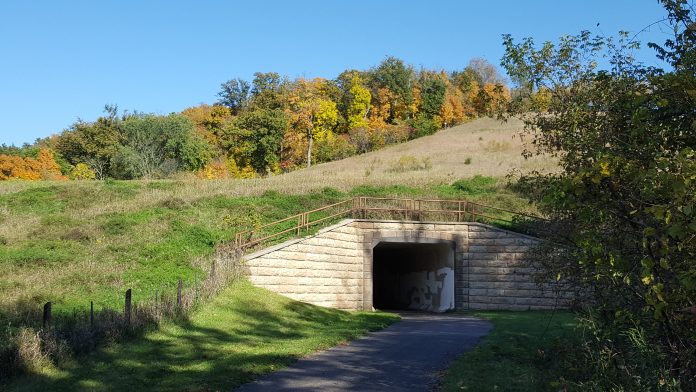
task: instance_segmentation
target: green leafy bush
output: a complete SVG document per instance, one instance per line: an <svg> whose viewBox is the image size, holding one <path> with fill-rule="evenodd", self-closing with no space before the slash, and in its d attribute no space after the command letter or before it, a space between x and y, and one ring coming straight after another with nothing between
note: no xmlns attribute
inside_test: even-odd
<svg viewBox="0 0 696 392"><path fill-rule="evenodd" d="M457 190L464 193L471 195L475 195L487 193L496 186L497 180L494 178L486 176L477 175L468 179L461 179L452 183L452 187Z"/></svg>

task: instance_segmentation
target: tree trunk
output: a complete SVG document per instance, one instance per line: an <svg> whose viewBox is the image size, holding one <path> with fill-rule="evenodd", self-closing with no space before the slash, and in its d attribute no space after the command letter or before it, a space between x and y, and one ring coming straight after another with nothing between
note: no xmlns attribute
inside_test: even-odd
<svg viewBox="0 0 696 392"><path fill-rule="evenodd" d="M313 145L313 140L312 131L308 132L308 141L307 160L307 168L311 167L311 156Z"/></svg>

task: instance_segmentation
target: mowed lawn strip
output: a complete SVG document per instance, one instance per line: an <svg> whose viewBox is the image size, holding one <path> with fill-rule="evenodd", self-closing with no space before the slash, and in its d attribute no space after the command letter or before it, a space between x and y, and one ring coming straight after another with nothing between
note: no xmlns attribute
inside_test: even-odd
<svg viewBox="0 0 696 392"><path fill-rule="evenodd" d="M443 375L440 386L442 391L560 391L564 390L563 374L567 371L557 356L566 347L574 347L567 343L576 342L580 334L577 324L576 316L571 312L531 311L521 312L499 311L475 311L467 314L486 319L494 323L494 328L476 348L457 359Z"/></svg>
<svg viewBox="0 0 696 392"><path fill-rule="evenodd" d="M373 330L381 329L398 320L396 315L378 312L347 312L300 303L253 286L245 279L234 283L209 303L194 312L188 320L167 323L160 328L126 344L113 345L65 364L17 379L7 389L13 391L52 390L57 391L94 390L100 391L119 390L138 391L179 390L194 391L229 390L261 375L284 367L301 357L348 341Z"/></svg>

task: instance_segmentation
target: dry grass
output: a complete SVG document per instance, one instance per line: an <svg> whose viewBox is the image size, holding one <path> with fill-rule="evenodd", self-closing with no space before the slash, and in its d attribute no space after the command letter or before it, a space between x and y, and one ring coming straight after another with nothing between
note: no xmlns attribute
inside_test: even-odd
<svg viewBox="0 0 696 392"><path fill-rule="evenodd" d="M132 238L122 235L106 235L102 226L109 217L121 213L139 213L144 210L159 207L189 206L198 200L215 196L256 196L268 191L278 191L284 194L303 194L326 187L347 191L361 185L383 186L398 185L421 187L452 182L476 175L502 177L515 170L554 170L554 160L539 156L528 160L521 157L523 146L518 134L522 126L521 122L513 121L504 124L492 119L479 119L432 135L374 152L282 175L261 179L233 180L201 180L190 178L160 181L137 181L111 184L102 182L32 182L12 181L0 183L0 207L0 241L11 246L37 239L75 244L72 261L35 263L31 265L7 264L3 266L3 278L0 282L1 307L23 302L38 303L48 299L36 293L50 293L52 299L59 298L79 287L88 294L104 286L114 287L114 297L124 285L123 270L129 268L128 260L123 260L123 255L135 257L134 251L162 241L169 231L171 218L145 220L139 223L137 236ZM39 212L42 203L24 200L24 204L36 205L36 210L17 211L11 207L8 197L16 192L53 186L50 197L60 196L66 207L58 212ZM412 157L415 162L428 162L417 170L394 170L394 165L405 157ZM214 219L201 209L187 207L190 222ZM174 211L171 216L181 218Z"/></svg>
<svg viewBox="0 0 696 392"><path fill-rule="evenodd" d="M549 157L537 156L526 160L521 156L524 146L519 134L523 126L520 121L512 120L505 123L489 118L485 118L440 131L432 135L365 154L337 161L317 165L310 168L267 178L236 180L209 180L203 181L184 176L179 180L184 186L157 188L158 181L135 181L142 184L156 184L145 192L140 192L132 198L114 201L110 194L104 194L101 202L93 203L76 213L82 218L105 213L129 211L147 205L155 205L174 198L187 202L214 195L239 196L259 195L266 191L273 190L289 194L304 194L310 191L330 187L345 191L361 185L385 186L390 185L424 186L452 182L458 179L481 175L496 177L506 176L514 171L528 172L533 170L550 171L557 169L556 162ZM412 156L420 160L427 160L430 164L427 170L406 170L396 174L392 169L393 163L405 156ZM31 182L11 181L0 183L0 195L46 185L48 182ZM70 183L56 182L56 186L70 186ZM0 206L0 222L4 214Z"/></svg>
<svg viewBox="0 0 696 392"><path fill-rule="evenodd" d="M30 282L34 292L50 292L58 298L78 284L90 293L91 288L106 285L121 288L123 263L114 256L116 248L144 246L157 240L168 231L168 220L155 220L139 226L139 238L134 240L104 235L98 224L109 214L137 212L148 208L187 205L201 199L218 195L229 196L256 196L268 191L278 191L287 194L303 194L326 187L347 191L361 185L383 186L396 185L419 187L453 182L458 179L481 175L501 177L514 171L552 170L556 167L554 161L545 157L535 157L526 161L521 155L523 145L518 135L523 125L518 120L504 123L491 119L479 119L432 135L370 153L320 165L286 174L262 179L230 180L200 180L192 178L158 181L136 181L108 186L102 182L76 182L10 181L0 183L0 197L34 188L52 186L57 188L67 204L63 211L50 215L75 224L56 225L46 221L46 214L38 214L34 211L12 212L8 205L0 202L0 242L13 244L35 238L65 240L64 228L79 226L80 231L94 237L86 239L91 245L76 259L80 262L62 263L48 263L27 267L13 264L3 266L4 276L0 286L3 297L0 303L16 303L25 300L36 303L44 298L25 298L26 286ZM400 169L405 156L418 163L427 162L414 170L395 170L395 163Z"/></svg>

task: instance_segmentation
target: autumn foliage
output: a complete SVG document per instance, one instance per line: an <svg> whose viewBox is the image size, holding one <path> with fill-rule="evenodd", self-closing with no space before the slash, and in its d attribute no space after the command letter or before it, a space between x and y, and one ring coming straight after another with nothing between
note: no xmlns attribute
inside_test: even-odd
<svg viewBox="0 0 696 392"><path fill-rule="evenodd" d="M274 72L257 72L251 81L232 79L222 84L217 103L199 105L166 116L140 113L119 113L116 106L105 106L105 115L92 122L79 121L61 133L22 148L2 146L0 150L0 179L106 179L163 178L182 171L194 172L201 179L246 178L271 175L363 153L433 133L444 127L450 127L480 116L488 116L504 109L510 100L510 92L495 67L482 59L474 59L463 71L416 69L393 57L388 57L377 66L367 70L346 70L333 79L303 77L291 80Z"/></svg>
<svg viewBox="0 0 696 392"><path fill-rule="evenodd" d="M45 148L41 148L38 153L36 158L30 157L23 157L15 155L0 154L0 180L16 179L33 180L62 180L67 178L61 172L60 167L55 160L53 152L49 149Z"/></svg>

